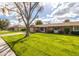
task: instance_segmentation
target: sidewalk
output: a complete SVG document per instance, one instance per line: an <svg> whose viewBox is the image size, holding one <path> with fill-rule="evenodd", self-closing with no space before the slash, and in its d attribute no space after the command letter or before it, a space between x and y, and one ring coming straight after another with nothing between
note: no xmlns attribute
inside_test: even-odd
<svg viewBox="0 0 79 59"><path fill-rule="evenodd" d="M24 34L24 32L19 32L17 33L4 34L0 34L0 56L17 56L15 54L6 43L1 37L4 36L11 36L20 34Z"/></svg>
<svg viewBox="0 0 79 59"><path fill-rule="evenodd" d="M23 32L17 32L19 33L15 33L5 34L0 34L0 36L11 36L21 34L26 34Z"/></svg>
<svg viewBox="0 0 79 59"><path fill-rule="evenodd" d="M6 43L0 36L0 56L17 56L15 54Z"/></svg>

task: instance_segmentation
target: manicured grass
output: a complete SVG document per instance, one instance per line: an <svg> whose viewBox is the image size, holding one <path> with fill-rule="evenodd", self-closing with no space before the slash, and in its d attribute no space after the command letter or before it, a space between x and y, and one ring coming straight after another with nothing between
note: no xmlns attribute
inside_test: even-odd
<svg viewBox="0 0 79 59"><path fill-rule="evenodd" d="M7 34L16 33L18 32L12 31L0 31L0 34Z"/></svg>
<svg viewBox="0 0 79 59"><path fill-rule="evenodd" d="M30 37L26 38L25 39L23 42L19 42L15 45L13 49L14 49L17 55L24 56L79 56L79 36L71 36L67 35L53 34L39 33L34 33L36 34L31 34ZM5 41L6 40L9 44L11 47L12 45L13 44L8 42L12 42L18 40L18 39L23 37L23 35L17 35L15 36L7 36L3 37Z"/></svg>

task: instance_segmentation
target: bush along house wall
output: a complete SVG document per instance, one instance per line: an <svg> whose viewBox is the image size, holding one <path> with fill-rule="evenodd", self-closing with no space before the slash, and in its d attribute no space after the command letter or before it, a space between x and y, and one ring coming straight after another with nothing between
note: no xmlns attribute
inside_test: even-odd
<svg viewBox="0 0 79 59"><path fill-rule="evenodd" d="M79 35L79 31L72 31L71 34L78 35Z"/></svg>

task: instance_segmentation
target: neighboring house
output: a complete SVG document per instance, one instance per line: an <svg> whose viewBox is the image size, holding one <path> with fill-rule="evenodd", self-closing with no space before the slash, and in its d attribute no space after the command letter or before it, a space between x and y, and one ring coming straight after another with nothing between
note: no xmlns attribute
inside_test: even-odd
<svg viewBox="0 0 79 59"><path fill-rule="evenodd" d="M69 22L57 23L50 24L38 25L34 25L30 27L30 31L33 32L48 32L61 33L65 33L66 32L71 33L71 31L79 31L79 22L78 21L76 22Z"/></svg>
<svg viewBox="0 0 79 59"><path fill-rule="evenodd" d="M9 30L16 31L20 31L21 29L25 29L25 27L21 25L11 25L13 26L9 26L8 29Z"/></svg>

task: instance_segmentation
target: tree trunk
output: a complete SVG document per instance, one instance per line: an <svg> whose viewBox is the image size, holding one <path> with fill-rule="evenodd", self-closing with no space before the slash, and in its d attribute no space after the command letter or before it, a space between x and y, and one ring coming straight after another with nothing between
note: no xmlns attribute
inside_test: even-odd
<svg viewBox="0 0 79 59"><path fill-rule="evenodd" d="M27 26L25 37L28 37L30 34L30 28L28 23Z"/></svg>
<svg viewBox="0 0 79 59"><path fill-rule="evenodd" d="M30 28L28 26L27 28L25 37L26 35L26 37L29 36L30 33L28 32L30 32Z"/></svg>

